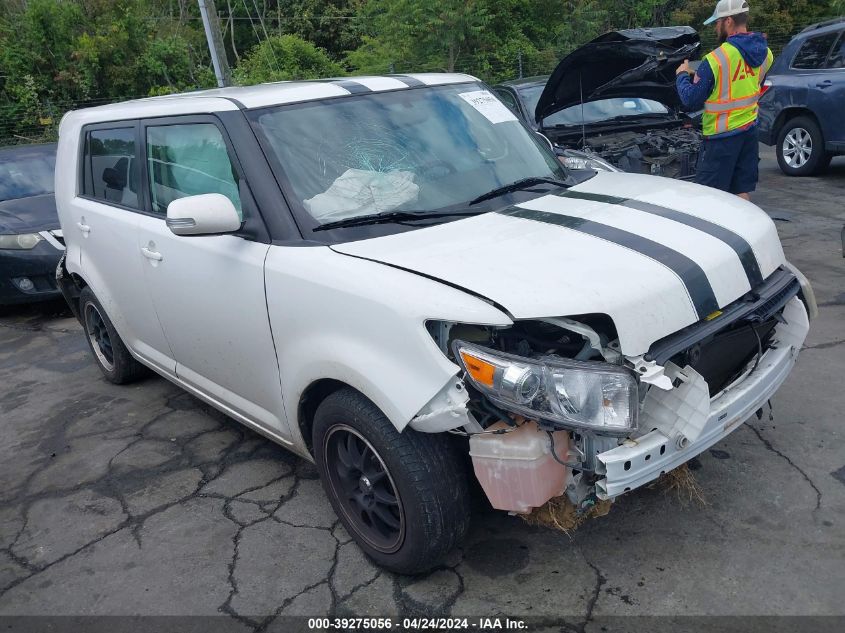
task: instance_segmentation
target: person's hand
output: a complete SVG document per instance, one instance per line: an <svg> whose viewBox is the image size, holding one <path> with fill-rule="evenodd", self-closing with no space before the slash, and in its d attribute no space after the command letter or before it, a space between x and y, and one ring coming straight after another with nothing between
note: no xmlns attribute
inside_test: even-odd
<svg viewBox="0 0 845 633"><path fill-rule="evenodd" d="M678 67L676 71L676 76L684 72L691 75L691 70L688 59L685 59L683 63Z"/></svg>

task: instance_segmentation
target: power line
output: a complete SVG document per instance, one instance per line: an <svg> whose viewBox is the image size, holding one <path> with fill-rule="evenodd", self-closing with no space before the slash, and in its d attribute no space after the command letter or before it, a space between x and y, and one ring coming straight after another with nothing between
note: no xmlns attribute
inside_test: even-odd
<svg viewBox="0 0 845 633"><path fill-rule="evenodd" d="M252 19L251 13L248 7L247 8L246 0L242 0L245 9L249 17L251 26L254 33L259 46L261 45L261 39L259 34ZM276 71L281 75L281 70L275 57L275 52L272 47L272 42L267 45L269 46L274 58L276 66ZM266 58L266 66L272 75L273 69L270 65L270 60Z"/></svg>
<svg viewBox="0 0 845 633"><path fill-rule="evenodd" d="M260 22L263 31L265 36L265 42L268 42L267 46L269 47L279 74L281 75L281 68L277 58L273 44L270 40L270 37L265 26L263 16L262 16L257 4L257 0L253 0L253 4L256 10L256 14Z"/></svg>

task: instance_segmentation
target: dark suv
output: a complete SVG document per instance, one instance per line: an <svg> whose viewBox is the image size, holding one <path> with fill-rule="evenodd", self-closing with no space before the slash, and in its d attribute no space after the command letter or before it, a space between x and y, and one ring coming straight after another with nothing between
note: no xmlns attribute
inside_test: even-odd
<svg viewBox="0 0 845 633"><path fill-rule="evenodd" d="M774 63L765 82L759 104L759 130L761 143L775 146L779 165L784 174L796 176L812 175L825 169L834 155L845 154L845 17L807 27L792 39Z"/></svg>

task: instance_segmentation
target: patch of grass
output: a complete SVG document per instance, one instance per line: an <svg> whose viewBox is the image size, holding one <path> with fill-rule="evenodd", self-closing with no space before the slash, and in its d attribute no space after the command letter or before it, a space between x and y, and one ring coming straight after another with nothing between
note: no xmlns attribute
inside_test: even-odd
<svg viewBox="0 0 845 633"><path fill-rule="evenodd" d="M607 515L613 502L607 501L599 501L587 510L580 513L565 495L551 499L542 506L534 509L530 514L519 515L530 525L544 527L561 531L568 535L584 522L589 519Z"/></svg>
<svg viewBox="0 0 845 633"><path fill-rule="evenodd" d="M586 510L579 513L567 496L563 495L551 499L531 512L519 516L529 525L549 528L564 532L568 535L589 519L607 515L613 502L598 500L596 504ZM683 505L694 504L703 507L709 504L700 485L686 463L658 478L649 485L649 489L662 489L664 493L674 494Z"/></svg>
<svg viewBox="0 0 845 633"><path fill-rule="evenodd" d="M703 490L686 463L685 463L660 477L651 484L648 488L662 488L665 493L674 493L679 501L684 504L695 504L703 507L709 505L704 495Z"/></svg>

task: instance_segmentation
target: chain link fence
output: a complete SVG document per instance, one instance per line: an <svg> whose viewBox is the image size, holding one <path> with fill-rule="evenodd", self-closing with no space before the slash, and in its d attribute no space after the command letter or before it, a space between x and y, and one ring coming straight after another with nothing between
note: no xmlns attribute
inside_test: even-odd
<svg viewBox="0 0 845 633"><path fill-rule="evenodd" d="M4 146L21 144L48 143L57 141L59 125L63 115L70 110L100 106L116 102L110 98L100 98L74 102L57 102L46 100L40 102L33 108L28 109L21 107L21 118L7 117L0 121L0 147ZM149 96L147 95L128 96L121 100L128 100Z"/></svg>

